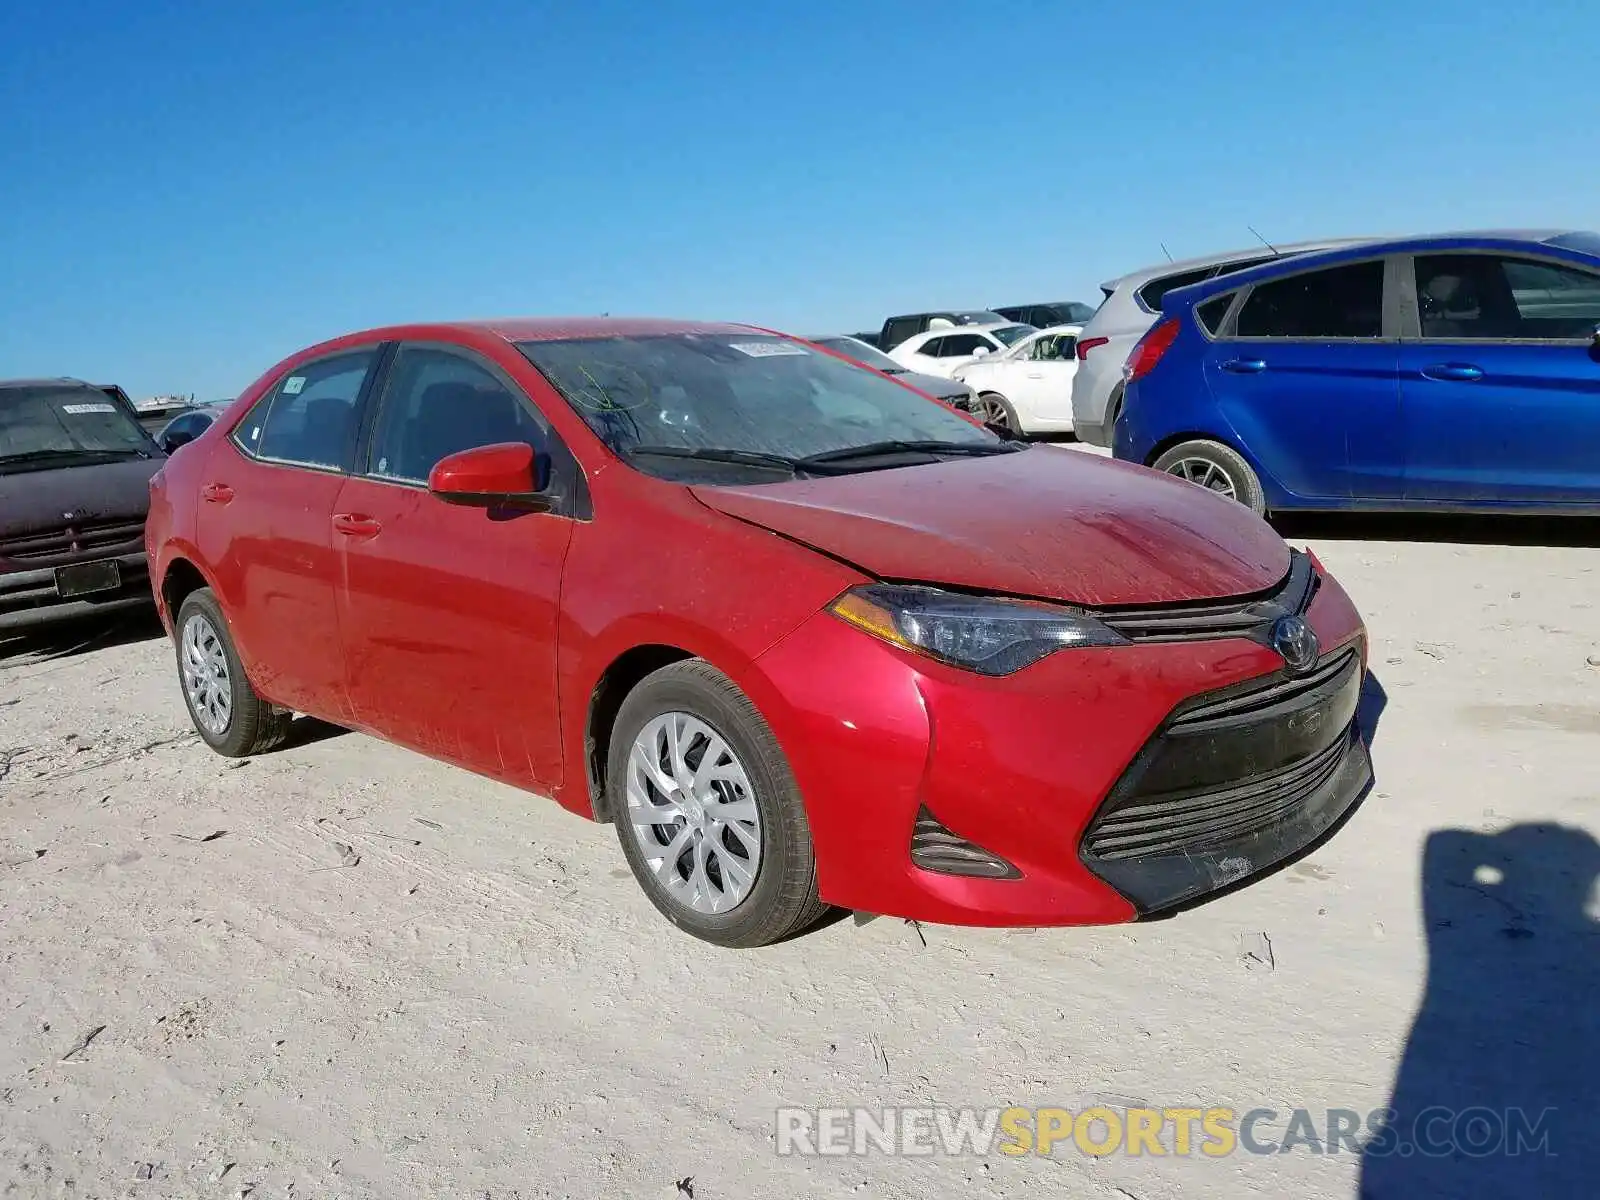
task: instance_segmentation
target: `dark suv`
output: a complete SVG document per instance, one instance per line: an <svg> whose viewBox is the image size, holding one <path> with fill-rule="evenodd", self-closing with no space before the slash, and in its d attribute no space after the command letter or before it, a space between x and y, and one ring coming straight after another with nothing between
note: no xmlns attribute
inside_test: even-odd
<svg viewBox="0 0 1600 1200"><path fill-rule="evenodd" d="M1083 324L1094 315L1095 307L1079 301L1060 301L1054 302L1002 307L992 310L1007 320L1044 329L1062 325Z"/></svg>
<svg viewBox="0 0 1600 1200"><path fill-rule="evenodd" d="M150 480L166 457L116 390L64 379L0 381L0 632L152 603L143 539Z"/></svg>

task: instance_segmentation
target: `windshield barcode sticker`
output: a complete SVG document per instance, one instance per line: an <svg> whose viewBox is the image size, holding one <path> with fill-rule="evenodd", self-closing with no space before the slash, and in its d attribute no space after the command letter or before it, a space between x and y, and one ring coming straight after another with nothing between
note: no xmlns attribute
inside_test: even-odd
<svg viewBox="0 0 1600 1200"><path fill-rule="evenodd" d="M113 413L117 410L111 403L84 403L82 404L63 404L60 409L65 413L75 415L97 413Z"/></svg>
<svg viewBox="0 0 1600 1200"><path fill-rule="evenodd" d="M301 376L292 376L285 381L282 388L282 394L288 396L296 395L300 393L304 387L306 382L306 378Z"/></svg>
<svg viewBox="0 0 1600 1200"><path fill-rule="evenodd" d="M777 341L767 342L742 342L730 343L731 347L751 357L758 358L791 355L805 356L809 353L806 349L792 342Z"/></svg>

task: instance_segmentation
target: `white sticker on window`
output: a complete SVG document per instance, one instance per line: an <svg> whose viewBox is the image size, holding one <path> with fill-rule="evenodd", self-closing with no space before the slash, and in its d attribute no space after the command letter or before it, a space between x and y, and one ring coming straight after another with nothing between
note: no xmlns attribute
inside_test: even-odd
<svg viewBox="0 0 1600 1200"><path fill-rule="evenodd" d="M806 356L809 351L795 343L783 341L771 341L769 342L741 342L729 343L733 348L751 357L759 358L792 355Z"/></svg>
<svg viewBox="0 0 1600 1200"><path fill-rule="evenodd" d="M286 380L282 388L282 394L287 395L297 395L302 391L306 381L305 377L299 376L293 376Z"/></svg>
<svg viewBox="0 0 1600 1200"><path fill-rule="evenodd" d="M85 403L83 404L63 404L61 408L63 412L73 415L95 413L114 413L117 409L110 403Z"/></svg>

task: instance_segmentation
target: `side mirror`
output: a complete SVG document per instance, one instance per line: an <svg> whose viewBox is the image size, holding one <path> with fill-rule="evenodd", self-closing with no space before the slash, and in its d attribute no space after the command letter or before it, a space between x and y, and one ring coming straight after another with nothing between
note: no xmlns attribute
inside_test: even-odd
<svg viewBox="0 0 1600 1200"><path fill-rule="evenodd" d="M185 432L177 431L168 431L162 433L157 439L157 443L164 452L170 456L179 448L194 440L193 436Z"/></svg>
<svg viewBox="0 0 1600 1200"><path fill-rule="evenodd" d="M981 358L991 353L990 348L985 346L979 346L972 353L973 358Z"/></svg>
<svg viewBox="0 0 1600 1200"><path fill-rule="evenodd" d="M447 503L477 507L513 506L537 510L548 507L548 499L544 494L549 485L550 457L523 443L503 443L469 449L441 459L430 472L428 486L430 493Z"/></svg>

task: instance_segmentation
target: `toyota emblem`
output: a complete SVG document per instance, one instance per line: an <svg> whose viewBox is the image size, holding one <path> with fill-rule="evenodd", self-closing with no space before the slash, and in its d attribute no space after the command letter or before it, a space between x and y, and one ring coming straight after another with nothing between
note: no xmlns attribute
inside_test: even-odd
<svg viewBox="0 0 1600 1200"><path fill-rule="evenodd" d="M1313 667L1320 655L1320 645L1317 636L1308 623L1299 615L1287 615L1276 620L1271 627L1269 637L1270 645L1283 659L1290 674L1303 674Z"/></svg>

